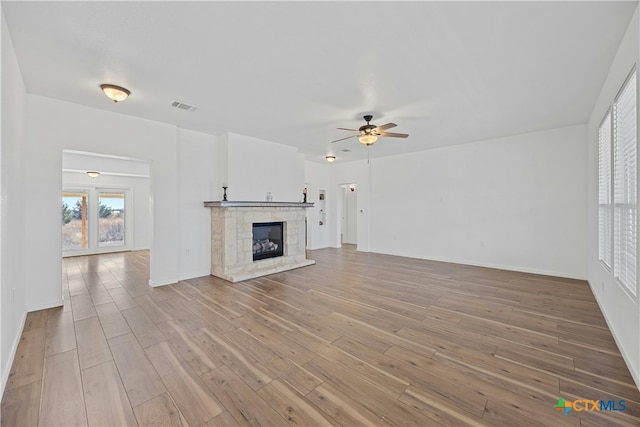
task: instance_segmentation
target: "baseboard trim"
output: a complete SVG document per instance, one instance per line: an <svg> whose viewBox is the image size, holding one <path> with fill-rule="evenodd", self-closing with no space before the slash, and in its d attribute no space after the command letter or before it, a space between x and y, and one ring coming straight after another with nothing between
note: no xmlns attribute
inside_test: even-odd
<svg viewBox="0 0 640 427"><path fill-rule="evenodd" d="M61 298L56 300L48 302L36 304L31 305L27 306L27 312L31 312L46 309L57 307L60 307L64 305L64 299Z"/></svg>
<svg viewBox="0 0 640 427"><path fill-rule="evenodd" d="M595 289L592 285L591 282L587 281L594 297L603 316L607 325L607 326L613 337L617 347L620 352L627 367L639 391L640 389L640 373L633 369L633 365L624 350L624 347L620 345L618 338L615 331L612 327L608 317L600 302L598 294Z"/></svg>
<svg viewBox="0 0 640 427"><path fill-rule="evenodd" d="M586 276L578 275L570 273L560 272L555 271L531 268L496 264L486 263L479 263L460 261L449 261L451 262L461 264L490 268L526 273L548 276L571 279L580 280L586 280Z"/></svg>
<svg viewBox="0 0 640 427"><path fill-rule="evenodd" d="M487 263L449 258L431 257L421 257L414 255L381 251L376 250L372 250L369 252L416 259L465 265L511 271L549 276L579 280L587 280L586 273L584 276L570 273L553 271L533 268L515 266Z"/></svg>
<svg viewBox="0 0 640 427"><path fill-rule="evenodd" d="M209 267L205 270L199 271L195 271L188 273L181 274L179 280L185 280L207 276L211 275L211 273Z"/></svg>
<svg viewBox="0 0 640 427"><path fill-rule="evenodd" d="M10 355L7 361L7 365L3 367L2 374L1 395L3 396L13 362L16 355L18 346L23 332L26 321L27 313L25 309L20 323L19 332L16 337L12 346Z"/></svg>
<svg viewBox="0 0 640 427"><path fill-rule="evenodd" d="M174 278L170 278L172 279L160 279L154 280L150 279L148 283L149 283L149 286L153 287L166 286L164 285L174 284L178 282L178 279Z"/></svg>

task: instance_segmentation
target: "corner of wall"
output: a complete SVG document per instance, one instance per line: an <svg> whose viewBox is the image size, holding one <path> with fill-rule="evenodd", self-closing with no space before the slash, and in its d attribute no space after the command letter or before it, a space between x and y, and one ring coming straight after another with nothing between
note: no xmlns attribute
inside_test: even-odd
<svg viewBox="0 0 640 427"><path fill-rule="evenodd" d="M27 283L25 269L26 252L24 233L26 221L24 215L26 208L25 192L26 168L25 151L27 126L26 122L27 110L27 95L23 77L17 59L5 17L0 2L1 83L0 104L2 120L2 134L0 138L0 158L3 162L0 175L1 189L0 223L2 239L0 243L0 314L0 365L2 369L2 388L0 392L4 390L20 339L27 315Z"/></svg>
<svg viewBox="0 0 640 427"><path fill-rule="evenodd" d="M6 361L4 366L2 366L2 381L0 391L0 395L3 396L6 385L17 350L21 337L21 333L16 335L13 341L9 355ZM19 323L18 331L23 331L26 321L27 311L25 310Z"/></svg>

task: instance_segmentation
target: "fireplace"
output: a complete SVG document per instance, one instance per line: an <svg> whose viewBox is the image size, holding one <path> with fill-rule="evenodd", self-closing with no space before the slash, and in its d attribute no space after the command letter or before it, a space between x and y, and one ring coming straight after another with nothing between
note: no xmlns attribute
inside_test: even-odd
<svg viewBox="0 0 640 427"><path fill-rule="evenodd" d="M204 203L204 207L211 208L211 274L230 282L238 282L315 264L315 260L306 259L305 242L305 225L306 209L313 206L314 203L284 202L224 201L210 201ZM282 249L281 256L255 261L253 256L254 234L254 225L269 225L276 222L283 224L278 247ZM275 242L276 236L270 237L268 232L266 238Z"/></svg>
<svg viewBox="0 0 640 427"><path fill-rule="evenodd" d="M284 222L269 222L265 223L252 223L253 237L253 243L252 247L253 251L253 261L256 261L269 258L280 257L284 255Z"/></svg>

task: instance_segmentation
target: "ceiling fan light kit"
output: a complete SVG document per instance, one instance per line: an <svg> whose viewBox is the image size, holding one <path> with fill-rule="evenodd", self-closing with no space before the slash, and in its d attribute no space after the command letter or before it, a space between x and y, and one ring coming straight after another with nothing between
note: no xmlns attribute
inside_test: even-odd
<svg viewBox="0 0 640 427"><path fill-rule="evenodd" d="M377 140L378 139L377 136L370 134L366 134L362 136L361 136L358 138L359 142L368 146L374 144Z"/></svg>
<svg viewBox="0 0 640 427"><path fill-rule="evenodd" d="M397 126L395 123L388 123L381 126L377 126L369 123L373 118L372 114L363 116L366 124L357 129L337 128L340 130L345 130L355 132L358 134L332 141L332 143L356 137L358 137L359 142L367 146L372 145L381 137L407 138L408 134L386 132L387 129Z"/></svg>

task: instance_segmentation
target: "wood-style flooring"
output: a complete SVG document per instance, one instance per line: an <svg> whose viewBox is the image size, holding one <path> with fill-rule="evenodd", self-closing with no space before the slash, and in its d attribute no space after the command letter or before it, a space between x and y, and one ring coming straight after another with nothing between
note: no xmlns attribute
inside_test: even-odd
<svg viewBox="0 0 640 427"><path fill-rule="evenodd" d="M133 252L64 259L65 307L29 313L2 401L1 426L36 425L61 426L185 425L196 426L258 425L265 426L367 425L456 426L640 426L640 394L627 369L586 282L574 280L358 252L350 247L309 252L317 265L234 284L210 276L158 288L148 288L148 252ZM626 411L555 410L559 397L568 402L583 399L625 401Z"/></svg>

